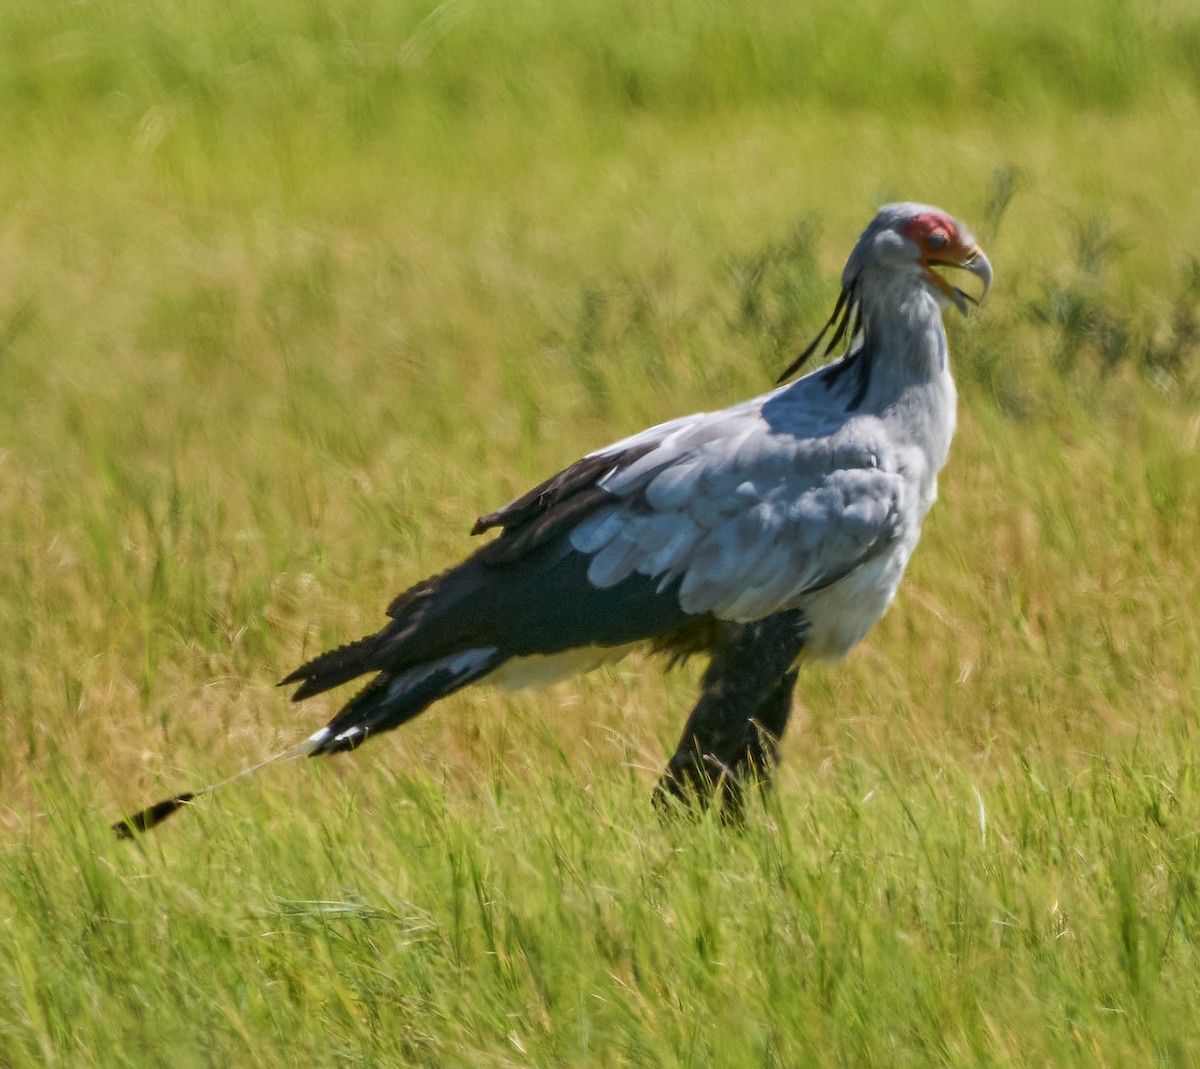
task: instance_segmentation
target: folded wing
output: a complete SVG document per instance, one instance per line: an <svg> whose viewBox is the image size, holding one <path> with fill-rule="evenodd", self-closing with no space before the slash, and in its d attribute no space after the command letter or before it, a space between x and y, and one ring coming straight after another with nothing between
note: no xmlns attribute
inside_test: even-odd
<svg viewBox="0 0 1200 1069"><path fill-rule="evenodd" d="M845 424L828 435L815 435L803 409L768 418L763 399L728 411L676 421L591 455L505 509L481 520L476 530L499 526L505 533L490 549L498 558L531 548L540 538L565 534L574 550L590 558L586 574L589 585L604 590L639 575L653 580L658 592L674 588L682 611L690 615L706 614L745 623L787 608L801 595L832 584L886 548L896 536L904 505L905 482L880 436L871 436L869 421L860 421L857 437L844 433Z"/></svg>

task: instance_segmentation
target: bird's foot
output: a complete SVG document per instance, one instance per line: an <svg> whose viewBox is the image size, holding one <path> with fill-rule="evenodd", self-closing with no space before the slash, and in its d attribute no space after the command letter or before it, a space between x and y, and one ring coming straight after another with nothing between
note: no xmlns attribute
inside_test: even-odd
<svg viewBox="0 0 1200 1069"><path fill-rule="evenodd" d="M770 786L771 765L765 766L746 757L730 766L711 754L700 754L685 760L673 759L658 782L653 797L654 805L664 817L680 814L697 816L715 806L723 822L736 825L744 822L747 799L756 791L763 791Z"/></svg>

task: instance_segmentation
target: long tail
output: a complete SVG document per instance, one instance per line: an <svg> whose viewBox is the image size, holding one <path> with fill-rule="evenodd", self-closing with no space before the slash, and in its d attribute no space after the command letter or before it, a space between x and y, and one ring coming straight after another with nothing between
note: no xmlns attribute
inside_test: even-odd
<svg viewBox="0 0 1200 1069"><path fill-rule="evenodd" d="M304 756L321 756L355 749L370 735L396 727L418 715L432 703L487 675L506 659L493 648L479 648L441 657L396 673L382 672L339 711L329 724L299 744L238 773L203 788L169 797L111 825L118 838L129 839L154 827L196 799L278 762ZM287 681L306 680L297 697L326 690L363 672L349 667L362 661L347 654L370 640L326 654L298 670Z"/></svg>
<svg viewBox="0 0 1200 1069"><path fill-rule="evenodd" d="M507 659L493 647L469 649L441 657L396 673L382 672L344 706L328 725L305 740L312 748L310 756L325 755L355 749L370 735L395 728L416 716L434 702L485 676Z"/></svg>
<svg viewBox="0 0 1200 1069"><path fill-rule="evenodd" d="M151 829L194 800L275 763L312 754L314 747L309 739L296 746L276 754L257 764L198 790L186 792L161 800L142 810L111 825L112 832L120 839L132 839L139 833Z"/></svg>

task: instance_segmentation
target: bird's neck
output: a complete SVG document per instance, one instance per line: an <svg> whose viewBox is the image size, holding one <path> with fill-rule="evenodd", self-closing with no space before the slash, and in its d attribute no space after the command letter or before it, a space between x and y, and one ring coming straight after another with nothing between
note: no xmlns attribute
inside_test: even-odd
<svg viewBox="0 0 1200 1069"><path fill-rule="evenodd" d="M956 421L956 391L949 369L946 338L939 303L923 285L877 290L863 296L863 320L866 333L865 347L870 363L868 383L863 396L863 409L891 419L897 443L916 449L924 458L922 497L927 507L933 501L936 474L946 461Z"/></svg>
<svg viewBox="0 0 1200 1069"><path fill-rule="evenodd" d="M946 337L942 319L942 310L937 300L925 285L903 278L864 288L862 303L863 326L868 346L873 349L877 369L893 388L935 381L949 374Z"/></svg>

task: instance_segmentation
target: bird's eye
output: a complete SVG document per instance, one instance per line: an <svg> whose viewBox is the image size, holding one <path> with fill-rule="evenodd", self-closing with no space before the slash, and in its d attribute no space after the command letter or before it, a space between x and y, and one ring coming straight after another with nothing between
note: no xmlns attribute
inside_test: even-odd
<svg viewBox="0 0 1200 1069"><path fill-rule="evenodd" d="M946 247L949 242L948 236L942 232L934 232L928 236L927 242L930 249L935 250L940 250Z"/></svg>

